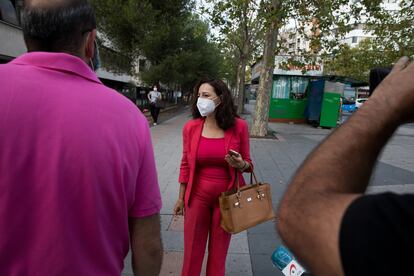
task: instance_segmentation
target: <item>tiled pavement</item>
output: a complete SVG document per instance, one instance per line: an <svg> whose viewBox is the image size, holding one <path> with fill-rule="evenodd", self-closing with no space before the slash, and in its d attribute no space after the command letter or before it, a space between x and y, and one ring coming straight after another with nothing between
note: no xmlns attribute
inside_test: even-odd
<svg viewBox="0 0 414 276"><path fill-rule="evenodd" d="M181 138L181 130L183 125L191 117L187 111L170 119L151 129L159 179L163 200L163 207L161 211L162 223L162 234L165 252L161 275L180 275L183 252L183 243L182 220L175 221L172 215L172 209L178 194L178 176L182 145ZM316 129L306 125L297 125L270 123L269 126L279 134L280 140L257 139L251 139L251 152L258 176L261 180L272 184L272 192L274 207L276 208L291 176L307 155L332 130ZM249 276L283 275L271 265L270 256L273 251L281 242L276 232L274 222L268 222L237 235L233 236L226 266L226 275ZM383 152L372 179L369 192L379 192L391 190L397 192L414 192L414 127L401 127ZM132 275L128 255L123 275ZM247 105L246 110L252 112L254 105ZM251 115L245 115L246 120L251 121ZM352 156L343 162L352 160Z"/></svg>

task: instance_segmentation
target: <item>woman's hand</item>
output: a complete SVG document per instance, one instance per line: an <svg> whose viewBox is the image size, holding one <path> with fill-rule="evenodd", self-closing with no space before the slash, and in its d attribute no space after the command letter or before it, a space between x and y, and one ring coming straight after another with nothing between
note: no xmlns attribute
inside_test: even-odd
<svg viewBox="0 0 414 276"><path fill-rule="evenodd" d="M184 215L184 200L180 198L179 198L176 203L174 207L173 212L175 216L178 215Z"/></svg>
<svg viewBox="0 0 414 276"><path fill-rule="evenodd" d="M246 167L246 162L245 162L240 154L236 157L229 154L226 154L225 157L225 159L231 167L241 170Z"/></svg>

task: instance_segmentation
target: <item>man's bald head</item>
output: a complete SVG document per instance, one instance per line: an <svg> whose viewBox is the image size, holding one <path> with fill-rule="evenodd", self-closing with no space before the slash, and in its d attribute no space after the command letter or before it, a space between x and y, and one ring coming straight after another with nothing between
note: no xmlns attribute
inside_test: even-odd
<svg viewBox="0 0 414 276"><path fill-rule="evenodd" d="M26 0L22 15L22 25L24 37L29 51L64 52L80 56L81 54L85 34L96 29L96 19L92 8L87 0Z"/></svg>

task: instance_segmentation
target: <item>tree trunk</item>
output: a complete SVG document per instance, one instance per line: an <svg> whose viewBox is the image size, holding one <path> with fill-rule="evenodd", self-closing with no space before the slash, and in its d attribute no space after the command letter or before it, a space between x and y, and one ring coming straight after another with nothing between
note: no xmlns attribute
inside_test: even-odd
<svg viewBox="0 0 414 276"><path fill-rule="evenodd" d="M251 131L251 136L261 137L265 137L268 132L269 106L270 104L270 96L273 80L273 73L275 65L275 54L278 31L277 24L277 18L272 16L271 23L267 28L265 36L265 41L263 59L263 65L260 74L259 86L257 94L255 112L253 120L253 125ZM279 4L280 0L272 0L272 8L276 9L280 6Z"/></svg>
<svg viewBox="0 0 414 276"><path fill-rule="evenodd" d="M238 69L237 84L237 91L236 98L237 112L238 114L242 114L244 110L244 106L245 88L245 80L246 68L247 62L246 57L241 57L239 71Z"/></svg>
<svg viewBox="0 0 414 276"><path fill-rule="evenodd" d="M237 67L236 78L236 80L235 85L233 93L234 104L237 105L237 101L239 92L239 85L241 73L240 74L241 68L241 62L240 59Z"/></svg>

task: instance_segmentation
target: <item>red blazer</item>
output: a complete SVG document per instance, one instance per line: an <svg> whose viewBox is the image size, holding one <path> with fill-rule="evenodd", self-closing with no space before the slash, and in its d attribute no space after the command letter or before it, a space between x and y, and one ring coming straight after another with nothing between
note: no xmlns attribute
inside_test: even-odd
<svg viewBox="0 0 414 276"><path fill-rule="evenodd" d="M185 196L185 204L188 205L190 200L191 191L195 177L196 165L196 156L205 118L200 118L198 119L194 119L187 122L183 129L183 151L180 169L179 182L187 184ZM235 126L225 131L225 135L224 136L226 153L230 148L240 153L243 159L250 164L250 168L246 171L250 173L253 169L250 153L248 125L243 119L236 118ZM232 189L235 181L235 170L229 165L229 171L231 178L227 190ZM245 183L241 172L239 172L240 185L244 185Z"/></svg>

